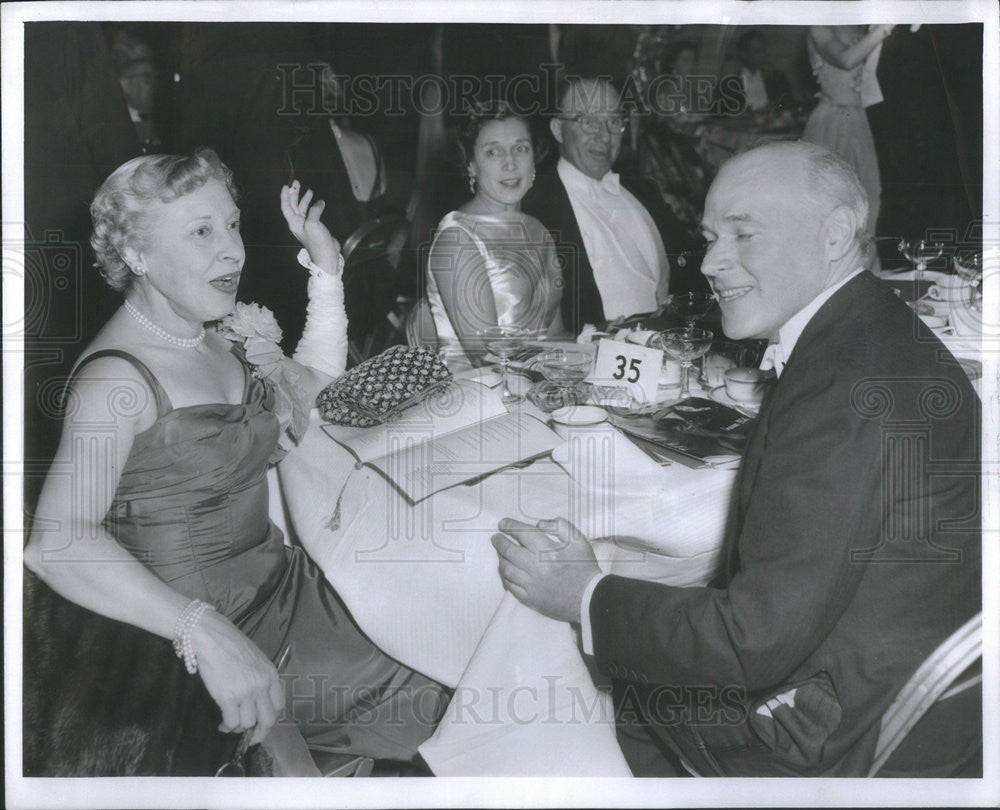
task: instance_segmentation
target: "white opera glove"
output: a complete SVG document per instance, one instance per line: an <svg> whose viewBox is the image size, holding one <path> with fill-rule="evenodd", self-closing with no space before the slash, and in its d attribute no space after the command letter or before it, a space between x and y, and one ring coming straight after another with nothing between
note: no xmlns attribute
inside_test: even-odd
<svg viewBox="0 0 1000 810"><path fill-rule="evenodd" d="M343 281L344 257L340 254L337 275L332 275L313 263L307 250L302 248L297 255L299 263L310 271L310 278L308 282L308 301L304 331L293 355L295 361L305 366L311 367L334 378L340 377L346 367L348 342L347 335L348 320L345 307Z"/></svg>

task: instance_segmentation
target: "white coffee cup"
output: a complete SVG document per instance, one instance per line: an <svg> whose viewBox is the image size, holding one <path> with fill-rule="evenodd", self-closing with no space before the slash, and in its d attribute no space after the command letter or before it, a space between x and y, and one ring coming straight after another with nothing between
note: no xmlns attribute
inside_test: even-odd
<svg viewBox="0 0 1000 810"><path fill-rule="evenodd" d="M930 287L927 294L929 298L944 302L960 301L971 296L970 282L956 275L949 275L942 278Z"/></svg>
<svg viewBox="0 0 1000 810"><path fill-rule="evenodd" d="M730 368L724 372L726 394L735 401L744 403L759 404L762 400L769 386L774 381L774 371L743 367L741 368Z"/></svg>
<svg viewBox="0 0 1000 810"><path fill-rule="evenodd" d="M658 384L659 388L667 388L681 385L681 365L679 361L669 356L664 352Z"/></svg>

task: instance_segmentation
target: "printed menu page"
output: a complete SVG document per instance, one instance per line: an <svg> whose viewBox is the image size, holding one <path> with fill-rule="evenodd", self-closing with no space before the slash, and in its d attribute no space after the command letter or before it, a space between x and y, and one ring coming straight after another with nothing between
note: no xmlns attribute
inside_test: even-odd
<svg viewBox="0 0 1000 810"><path fill-rule="evenodd" d="M462 380L408 410L398 418L380 426L363 429L324 424L323 429L330 437L350 450L360 462L372 466L397 486L408 499L415 502L448 488L546 454L564 441L535 416L519 413L507 413L496 392L474 381Z"/></svg>

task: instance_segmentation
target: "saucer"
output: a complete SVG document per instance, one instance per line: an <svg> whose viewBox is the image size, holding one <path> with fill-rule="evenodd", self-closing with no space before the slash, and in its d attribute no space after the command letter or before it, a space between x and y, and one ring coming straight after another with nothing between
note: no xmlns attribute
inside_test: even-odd
<svg viewBox="0 0 1000 810"><path fill-rule="evenodd" d="M594 406L576 405L562 407L551 412L550 419L562 425L579 426L599 424L607 419L607 413L602 408Z"/></svg>
<svg viewBox="0 0 1000 810"><path fill-rule="evenodd" d="M948 325L948 321L947 317L934 314L929 314L927 315L919 315L920 319L932 330L942 329Z"/></svg>
<svg viewBox="0 0 1000 810"><path fill-rule="evenodd" d="M760 408L760 403L756 403L749 401L738 401L729 396L724 385L712 389L709 393L709 397L714 401L728 406L752 416L756 416L759 412Z"/></svg>
<svg viewBox="0 0 1000 810"><path fill-rule="evenodd" d="M958 363L966 373L970 380L974 381L982 378L982 363L977 360L969 358L956 358Z"/></svg>

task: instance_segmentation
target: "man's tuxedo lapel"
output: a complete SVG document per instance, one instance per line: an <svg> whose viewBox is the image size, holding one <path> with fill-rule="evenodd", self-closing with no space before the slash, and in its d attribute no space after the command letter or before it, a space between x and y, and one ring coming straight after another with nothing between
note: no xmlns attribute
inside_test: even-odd
<svg viewBox="0 0 1000 810"><path fill-rule="evenodd" d="M739 567L738 541L741 534L744 517L749 504L763 454L768 427L771 407L776 391L772 389L766 395L751 432L737 478L730 515L728 522L723 556L727 580L732 578Z"/></svg>
<svg viewBox="0 0 1000 810"><path fill-rule="evenodd" d="M585 323L599 323L606 320L602 301L569 196L557 172L553 171L539 174L534 186L526 196L521 210L538 219L549 231L556 243L559 256L563 263L563 284L561 310L564 324L577 334Z"/></svg>
<svg viewBox="0 0 1000 810"><path fill-rule="evenodd" d="M787 391L790 376L801 372L801 363L809 363L810 344L830 328L851 328L847 321L856 316L859 302L872 299L885 291L869 273L863 273L846 284L824 304L807 324L786 363L782 375L765 397L750 436L736 484L734 519L729 522L724 557L729 578L738 570L738 542L745 514L751 499L764 451L774 403L780 401L783 386Z"/></svg>

